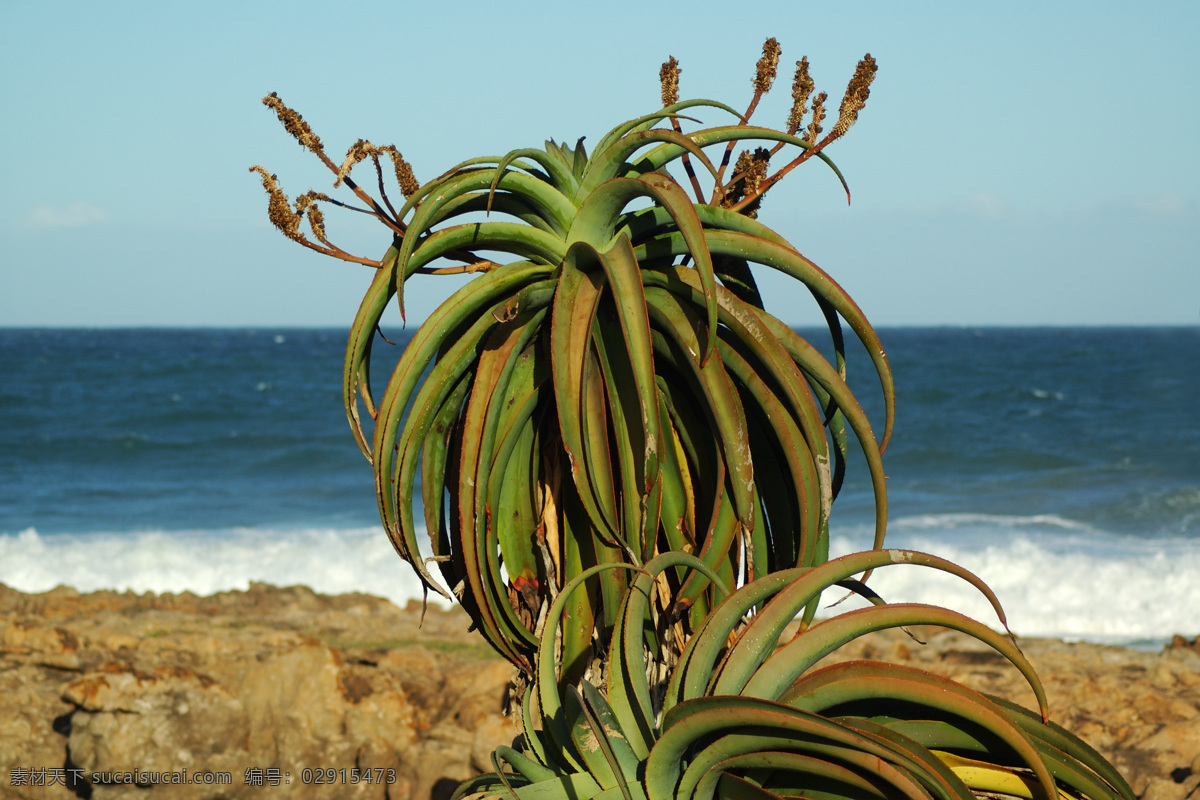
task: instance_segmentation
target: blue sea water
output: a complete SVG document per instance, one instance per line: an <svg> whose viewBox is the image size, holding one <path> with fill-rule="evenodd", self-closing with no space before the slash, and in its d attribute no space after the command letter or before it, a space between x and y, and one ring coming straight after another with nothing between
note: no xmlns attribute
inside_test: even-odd
<svg viewBox="0 0 1200 800"><path fill-rule="evenodd" d="M366 591L403 603L421 591L379 528L370 469L352 441L341 403L340 375L346 333L334 330L70 330L0 329L0 582L27 591L43 591L61 583L79 588L209 592L246 587L251 580L308 585L325 592ZM881 335L897 376L898 406L895 435L885 455L891 512L888 543L948 556L978 573L996 589L1016 633L1153 645L1175 634L1200 635L1200 330L1194 328L882 329ZM983 599L959 581L934 579L924 570L898 567L880 571L872 583L887 599L940 603L994 622ZM871 498L860 461L852 461L846 487L834 507L833 548L839 553L869 546ZM850 379L874 420L882 417L866 358L850 353ZM381 360L397 357L398 348L380 345Z"/></svg>

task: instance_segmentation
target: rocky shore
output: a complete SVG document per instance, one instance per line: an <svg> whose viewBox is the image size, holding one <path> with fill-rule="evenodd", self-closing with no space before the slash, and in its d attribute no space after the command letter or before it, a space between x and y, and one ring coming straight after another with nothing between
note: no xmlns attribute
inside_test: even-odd
<svg viewBox="0 0 1200 800"><path fill-rule="evenodd" d="M422 624L419 604L403 609L369 595L322 596L304 587L279 588L263 585L207 597L101 592L82 594L66 588L29 595L0 585L0 798L91 798L105 800L172 798L447 798L460 780L490 768L490 752L516 734L510 721L500 713L511 671L469 628L462 611L429 608ZM1021 641L1047 686L1053 718L1087 740L1120 768L1144 800L1200 798L1200 646L1181 637L1161 654L1043 639ZM917 630L923 645L900 633L874 635L836 654L838 658L876 658L906 662L1031 706L1032 694L1007 662L959 633Z"/></svg>

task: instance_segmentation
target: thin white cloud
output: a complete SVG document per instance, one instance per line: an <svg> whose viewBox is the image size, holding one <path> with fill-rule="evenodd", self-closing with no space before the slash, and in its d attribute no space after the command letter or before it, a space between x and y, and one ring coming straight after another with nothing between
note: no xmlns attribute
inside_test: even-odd
<svg viewBox="0 0 1200 800"><path fill-rule="evenodd" d="M105 210L91 203L85 202L76 202L62 207L40 204L18 216L18 223L25 226L43 228L59 228L78 227L106 222L110 218Z"/></svg>
<svg viewBox="0 0 1200 800"><path fill-rule="evenodd" d="M1169 216L1181 216L1196 212L1197 203L1174 192L1165 192L1155 196L1142 196L1134 199L1133 204L1138 210L1154 214Z"/></svg>
<svg viewBox="0 0 1200 800"><path fill-rule="evenodd" d="M1006 200L994 194L986 192L980 192L972 196L967 202L963 204L963 208L985 217L996 219L1013 215L1019 211L1014 205Z"/></svg>

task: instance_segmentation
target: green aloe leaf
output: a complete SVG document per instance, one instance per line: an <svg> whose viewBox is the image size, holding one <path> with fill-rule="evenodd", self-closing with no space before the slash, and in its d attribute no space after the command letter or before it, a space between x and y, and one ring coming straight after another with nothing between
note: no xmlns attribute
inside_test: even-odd
<svg viewBox="0 0 1200 800"><path fill-rule="evenodd" d="M488 314L478 318L453 344L434 368L417 393L403 433L399 430L404 411L420 376L442 342L436 334L421 337L426 325L415 336L399 362L379 407L379 416L374 435L374 459L377 496L385 529L402 552L418 553L412 517L412 488L420 447L444 398L449 395L463 374L476 361L475 348L498 319ZM494 300L503 290L521 287L519 291L501 305L507 308L512 304L536 306L548 302L552 285L547 281L522 284L537 278L546 268L529 265L496 272L493 281L471 283L440 308L437 317L446 320L448 329L455 327L463 306L473 308L481 301ZM411 561L425 583L439 592L443 591L432 579L420 558ZM399 452L400 464L395 464Z"/></svg>
<svg viewBox="0 0 1200 800"><path fill-rule="evenodd" d="M772 652L782 633L799 612L826 589L861 572L897 564L911 564L929 567L955 575L972 584L988 599L1003 625L1006 618L992 591L969 571L942 558L908 550L873 550L847 555L814 567L780 571L741 588L713 611L702 629L697 630L680 660L680 669L667 696L669 703L704 696L711 682L719 679L717 665L725 643L751 609L767 602L739 635L738 644L730 653L722 668L729 673L728 681L746 681Z"/></svg>
<svg viewBox="0 0 1200 800"><path fill-rule="evenodd" d="M772 653L742 686L737 686L732 673L727 671L717 686L716 692L778 699L797 678L820 659L853 640L870 632L915 625L934 625L961 631L986 644L1009 660L1025 677L1043 709L1047 707L1045 692L1031 664L1011 639L957 612L926 604L886 604L849 612L822 622L800 633L790 642Z"/></svg>
<svg viewBox="0 0 1200 800"><path fill-rule="evenodd" d="M627 787L638 782L641 760L635 753L625 735L619 719L602 692L586 680L581 683L582 695L585 707L589 712L593 727L601 736L604 745L610 752L610 762L617 764L618 783Z"/></svg>
<svg viewBox="0 0 1200 800"><path fill-rule="evenodd" d="M682 237L692 258L704 292L708 324L705 335L704 363L712 355L715 345L717 314L715 295L716 285L712 260L708 250L703 227L686 192L669 176L653 173L635 178L615 178L607 181L591 192L580 208L568 238L568 242L587 241L606 251L622 218L618 214L630 201L638 197L648 197L664 208ZM631 250L628 254L617 243L612 250L624 261L637 265L638 260ZM615 294L618 300L632 302L638 299L637 294L626 294L618 289Z"/></svg>
<svg viewBox="0 0 1200 800"><path fill-rule="evenodd" d="M423 238L409 256L405 264L405 276L412 275L415 271L455 251L480 249L508 253L530 260L549 265L556 265L562 260L565 250L565 245L560 237L524 223L489 221L490 222L462 224L440 229Z"/></svg>
<svg viewBox="0 0 1200 800"><path fill-rule="evenodd" d="M788 693L787 705L819 713L859 701L877 703L886 698L948 713L980 726L1000 739L1033 771L1045 800L1059 800L1054 780L1036 749L1022 732L1001 710L982 695L948 679L901 665L858 661L834 665L802 677Z"/></svg>
<svg viewBox="0 0 1200 800"><path fill-rule="evenodd" d="M611 442L614 449L614 465L620 477L620 524L624 542L643 562L650 557L646 545L653 540L658 524L658 515L650 513L645 500L646 481L639 457L645 450L646 433L642 427L641 403L636 391L636 384L627 359L613 357L610 353L624 353L624 343L617 325L598 324L594 327L592 340L597 361L602 372L612 430Z"/></svg>
<svg viewBox="0 0 1200 800"><path fill-rule="evenodd" d="M734 231L706 230L706 239L711 254L741 258L775 269L801 281L816 295L829 302L847 322L863 344L876 369L885 401L885 422L883 435L879 439L880 450L885 449L890 438L894 415L895 396L891 370L877 335L858 306L834 280L795 250L767 239ZM635 253L639 259L659 257L667 254L682 255L688 251L686 243L678 233L668 233L634 246Z"/></svg>
<svg viewBox="0 0 1200 800"><path fill-rule="evenodd" d="M615 546L620 543L614 520L606 514L597 495L594 479L589 473L584 443L584 375L591 343L591 331L605 281L604 274L598 267L594 249L584 243L578 243L570 249L562 266L556 289L551 324L552 375L562 441L568 457L571 475L585 509L605 542Z"/></svg>
<svg viewBox="0 0 1200 800"><path fill-rule="evenodd" d="M669 358L681 369L686 369L702 393L704 409L711 415L729 471L734 502L743 527L752 528L754 524L754 509L753 492L754 474L744 414L735 388L718 356L704 362L698 333L703 327L701 319L669 292L647 287L646 297L652 323L655 327L653 334L657 353Z"/></svg>
<svg viewBox="0 0 1200 800"><path fill-rule="evenodd" d="M635 541L657 528L657 514L648 500L658 482L661 466L660 443L662 439L651 338L638 265L627 238L620 236L607 250L595 252L595 256L606 276L616 310L623 347L616 352L593 333L593 343L604 350L610 362L608 371L613 372L613 358L623 365L628 364L628 373L636 399L620 416L627 434L636 432L634 437L625 439L641 448L636 457L632 491L624 500L629 507L630 522L638 523L626 532L626 546L639 559L645 556L647 543ZM628 395L628 390L609 384L608 395L618 400ZM575 247L589 247L581 243Z"/></svg>
<svg viewBox="0 0 1200 800"><path fill-rule="evenodd" d="M573 170L573 164L566 164L561 154L551 153L548 146L544 151L533 148L522 148L511 151L498 161L492 181L488 191L489 198L495 195L501 178L512 164L521 158L526 158L544 169L557 189L569 199L573 199L578 188L578 181Z"/></svg>
<svg viewBox="0 0 1200 800"><path fill-rule="evenodd" d="M452 557L444 517L445 513L443 499L449 472L452 441L463 403L471 387L470 372L463 375L442 403L432 420L431 428L422 445L421 474L423 508L426 522L426 530L431 542L434 557L444 559L440 564L443 576L450 577L450 586L459 582L449 561ZM413 551L411 555L420 558L419 553Z"/></svg>
<svg viewBox="0 0 1200 800"><path fill-rule="evenodd" d="M719 755L725 757L758 750L784 748L794 752L830 753L833 749L865 752L886 761L904 763L904 755L886 742L853 730L816 714L768 701L739 697L704 697L676 705L664 717L663 730L647 761L645 784L648 797L653 800L675 797L680 787L688 752L702 742L713 742ZM696 770L690 780L698 781L702 770Z"/></svg>
<svg viewBox="0 0 1200 800"><path fill-rule="evenodd" d="M848 728L887 744L900 759L893 763L901 764L922 783L933 796L966 799L975 797L960 778L930 749L896 731L867 719L855 717L835 717L834 720Z"/></svg>
<svg viewBox="0 0 1200 800"><path fill-rule="evenodd" d="M536 637L528 624L520 619L507 596L498 556L501 551L487 491L498 431L498 419L511 374L530 340L538 331L549 309L544 307L523 310L510 320L497 325L483 345L476 367L472 394L464 415L457 496L460 531L464 532L461 555L464 565L464 575L483 616L483 627L490 639L523 640L528 645L536 644ZM509 578L515 577L517 564L506 564Z"/></svg>
<svg viewBox="0 0 1200 800"><path fill-rule="evenodd" d="M434 224L444 221L443 208L462 197L483 191L500 191L509 192L535 208L561 237L569 229L575 214L575 205L554 186L531 175L511 170L500 171L494 167L462 172L451 176L434 191L427 195L415 209L399 252L400 264L406 264L415 246Z"/></svg>
<svg viewBox="0 0 1200 800"><path fill-rule="evenodd" d="M579 390L583 411L581 421L583 453L591 486L604 518L606 529L616 532L616 541L628 545L621 534L629 535L630 531L622 531L617 504L616 478L614 474L615 460L609 446L610 438L609 422L610 414L604 379L596 352L594 332L588 339L584 355L584 366ZM607 541L611 547L617 542Z"/></svg>
<svg viewBox="0 0 1200 800"><path fill-rule="evenodd" d="M371 447L361 422L358 409L358 398L360 394L370 416L374 419L376 412L370 382L370 363L371 347L380 319L395 290L395 265L398 252L393 246L386 253L360 305L350 331L344 363L343 378L343 400L349 422L356 441L368 461L372 460Z"/></svg>
<svg viewBox="0 0 1200 800"><path fill-rule="evenodd" d="M575 749L582 757L585 769L595 778L602 789L609 789L627 783L616 760L607 736L602 727L586 706L579 692L574 685L568 685L563 692L563 709ZM585 679L580 685L588 685Z"/></svg>
<svg viewBox="0 0 1200 800"><path fill-rule="evenodd" d="M520 397L528 398L515 412L499 421L500 430L491 467L487 475L488 523L493 526L505 570L512 588L519 594L531 614L536 614L546 579L536 548L536 533L541 520L535 506L535 460L540 457L535 448L536 434L532 416L541 395L535 387L513 399L514 406ZM518 374L513 379L529 380L535 377Z"/></svg>
<svg viewBox="0 0 1200 800"><path fill-rule="evenodd" d="M752 770L769 771L778 783L781 774L796 777L793 785L796 791L804 791L804 796L814 796L824 800L828 798L849 798L853 800L887 800L888 796L879 786L882 781L868 779L854 770L822 758L784 751L763 750L726 757L712 764L700 778L691 796L697 800L706 800L717 796L717 785L726 775L739 780L735 771ZM881 766L890 771L896 769L872 756L868 756L877 772ZM891 785L912 781L896 770L902 777L892 779ZM924 797L924 792L904 795L910 797ZM785 796L795 796L792 791Z"/></svg>
<svg viewBox="0 0 1200 800"><path fill-rule="evenodd" d="M684 135L670 130L650 129L627 134L614 141L602 150L597 149L590 160L579 190L581 196L589 195L605 182L621 176L626 172L625 166L632 155L638 150L656 142L668 142L678 147L680 156L684 151L697 158L712 176L716 177L717 171L699 145L694 142L692 134ZM650 172L654 169L629 170L634 174Z"/></svg>
<svg viewBox="0 0 1200 800"><path fill-rule="evenodd" d="M801 517L813 530L801 528L799 538L803 544L803 563L812 563L816 552L818 532L827 516L832 497L828 466L828 449L820 414L797 365L775 335L763 325L759 313L723 289L719 289L717 295L720 322L724 327L722 340L739 349L736 353L730 347L722 350L722 359L729 355L731 366L736 366L737 381L754 395L770 405L776 412L773 416L763 409L763 415L779 421L768 426L778 439L789 439L792 429L786 420L791 419L803 433L806 451L811 450L810 467L795 465L806 474L791 483L794 493L801 493L817 517L815 527L807 513ZM694 304L700 300L696 277L689 270L675 269L646 272L646 285L661 286ZM764 378L780 388L777 396L765 383ZM826 370L826 380L833 380L832 373ZM787 418L778 412L786 408ZM753 359L753 366L745 359Z"/></svg>
<svg viewBox="0 0 1200 800"><path fill-rule="evenodd" d="M655 716L650 686L646 674L643 650L645 643L645 626L649 613L650 595L659 575L674 566L686 566L706 574L723 597L727 590L722 580L706 565L694 556L678 551L658 555L639 570L625 598L617 628L612 638L608 658L608 695L614 716L634 753L641 759L647 758L654 736Z"/></svg>
<svg viewBox="0 0 1200 800"><path fill-rule="evenodd" d="M568 594L567 610L563 617L561 647L558 655L564 682L576 682L582 679L588 669L597 625L597 593L595 585L586 585ZM564 577L579 575L598 565L599 559L595 546L596 530L577 494L565 494L562 512L562 572ZM558 618L554 617L552 622L557 623ZM608 566L606 562L599 565Z"/></svg>
<svg viewBox="0 0 1200 800"><path fill-rule="evenodd" d="M444 220L465 217L471 214L489 216L496 214L502 214L519 220L535 230L561 238L561 234L539 209L537 205L518 195L508 192L492 195L486 192L480 191L467 193L445 203L435 215L429 219L427 223L432 230Z"/></svg>
<svg viewBox="0 0 1200 800"><path fill-rule="evenodd" d="M1009 716L1044 753L1048 751L1062 756L1055 756L1061 761L1066 761L1074 772L1080 765L1108 784L1123 800L1133 800L1133 791L1118 771L1096 750L1077 736L1052 721L1006 699L989 695L989 699L1006 712ZM1088 794L1090 798L1104 796Z"/></svg>
<svg viewBox="0 0 1200 800"><path fill-rule="evenodd" d="M761 549L762 558L772 557L772 570L810 563L808 556L815 551L815 541L821 530L821 506L819 473L804 436L783 404L756 372L733 348L722 346L721 358L744 391L743 404L751 430L751 440L756 479L765 506L773 509L772 513L764 515L758 526L765 533L768 521L773 529L772 546ZM763 437L762 447L755 447L754 433L757 428ZM764 491L767 483L771 484L771 491Z"/></svg>
<svg viewBox="0 0 1200 800"><path fill-rule="evenodd" d="M627 121L613 128L601 138L595 149L598 152L607 148L622 137L632 132L647 130L658 122L672 117L691 120L691 118L683 116L679 113L690 108L703 107L709 107L723 110L740 119L741 114L726 104L711 100L701 99L691 99L668 106L657 112Z"/></svg>

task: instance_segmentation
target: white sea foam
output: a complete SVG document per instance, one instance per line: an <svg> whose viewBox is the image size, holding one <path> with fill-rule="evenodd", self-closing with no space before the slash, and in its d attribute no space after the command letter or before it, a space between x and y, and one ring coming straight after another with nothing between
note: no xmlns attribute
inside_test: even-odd
<svg viewBox="0 0 1200 800"><path fill-rule="evenodd" d="M0 582L25 592L43 592L63 583L84 592L102 589L205 594L248 587L252 580L284 586L302 584L324 593L363 592L385 597L402 606L409 599L422 597L420 583L411 569L399 559L380 527L348 529L263 530L259 529L42 536L31 528L14 535L0 535Z"/></svg>
<svg viewBox="0 0 1200 800"><path fill-rule="evenodd" d="M889 527L888 546L932 553L956 562L982 578L998 596L1013 631L1019 635L1144 645L1160 644L1177 633L1191 637L1200 634L1200 540L1178 538L1138 539L1116 536L1059 516L1001 516L970 514L942 514L895 519ZM998 620L985 598L963 580L928 569L902 565L879 570L869 582L888 601L930 603L954 609L993 626ZM834 556L862 549L870 544L867 530L835 531L831 545Z"/></svg>
<svg viewBox="0 0 1200 800"><path fill-rule="evenodd" d="M961 564L988 583L1002 602L1012 630L1020 635L1156 646L1178 633L1191 637L1200 634L1200 541L1193 539L1136 539L1116 536L1062 517L941 514L894 519L890 525L887 546L930 552ZM40 535L32 529L0 537L0 582L24 591L41 592L63 583L83 591L102 589L206 594L248 587L252 580L281 585L303 584L323 593L365 592L385 597L400 605L421 596L421 587L412 570L399 559L379 527L350 529L237 530L70 535ZM918 566L900 564L877 571L869 583L888 601L930 603L954 609L997 627L995 614L979 592L960 579ZM870 530L835 527L831 546L834 556L869 547ZM855 607L851 600L838 610Z"/></svg>

